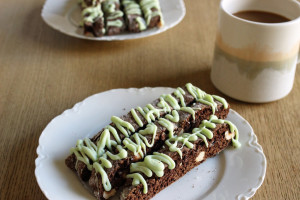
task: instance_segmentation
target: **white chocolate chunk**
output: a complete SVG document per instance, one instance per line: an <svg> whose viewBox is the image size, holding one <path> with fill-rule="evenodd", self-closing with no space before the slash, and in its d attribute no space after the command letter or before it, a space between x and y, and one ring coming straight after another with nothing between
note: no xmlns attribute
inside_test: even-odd
<svg viewBox="0 0 300 200"><path fill-rule="evenodd" d="M195 160L196 162L200 162L204 159L205 153L203 150L202 152L200 152L198 156L197 156Z"/></svg>
<svg viewBox="0 0 300 200"><path fill-rule="evenodd" d="M103 196L106 200L107 199L115 195L116 191L117 190L113 189L109 191L104 191Z"/></svg>
<svg viewBox="0 0 300 200"><path fill-rule="evenodd" d="M225 135L226 140L230 140L231 139L235 136L235 132L229 133L231 132L227 131L226 130Z"/></svg>

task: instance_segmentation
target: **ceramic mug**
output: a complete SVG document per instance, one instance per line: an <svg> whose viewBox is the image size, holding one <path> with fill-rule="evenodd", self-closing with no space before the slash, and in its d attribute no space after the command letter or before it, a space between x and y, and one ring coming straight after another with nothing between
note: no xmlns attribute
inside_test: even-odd
<svg viewBox="0 0 300 200"><path fill-rule="evenodd" d="M220 5L218 31L216 39L213 65L211 71L211 79L216 88L225 94L233 98L243 101L256 103L271 102L282 98L289 94L292 89L294 80L296 67L299 57L300 29L300 4L295 1L269 0L223 0ZM233 13L248 10L264 11L278 14L291 20L290 21L281 23L262 23L245 20L234 16Z"/></svg>

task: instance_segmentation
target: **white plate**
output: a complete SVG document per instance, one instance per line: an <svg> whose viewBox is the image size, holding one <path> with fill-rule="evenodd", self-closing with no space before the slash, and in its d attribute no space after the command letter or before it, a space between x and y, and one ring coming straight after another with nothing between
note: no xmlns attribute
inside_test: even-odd
<svg viewBox="0 0 300 200"><path fill-rule="evenodd" d="M184 2L183 0L159 0L161 7L165 23L162 28L156 28L150 29L140 33L124 33L119 35L98 37L88 36L83 35L83 29L79 27L79 23L81 20L81 16L80 9L77 3L77 0L46 0L41 15L44 21L51 27L67 35L83 39L95 40L100 41L123 40L134 39L146 37L158 34L163 32L173 27L179 23L184 17L186 12Z"/></svg>
<svg viewBox="0 0 300 200"><path fill-rule="evenodd" d="M67 110L52 120L41 134L37 151L38 157L35 161L36 166L35 173L37 181L41 189L47 198L52 199L95 199L83 186L75 174L65 166L64 161L69 154L69 149L75 145L77 140L86 137L91 137L109 123L112 115L120 116L127 113L132 108L138 106L143 106L155 99L164 93L171 93L175 89L159 87L158 88L126 89L116 89L96 94L75 105L72 109ZM238 127L240 134L240 140L242 147L238 149L230 147L215 157L208 160L194 169L179 180L155 196L154 200L179 200L214 199L219 200L224 199L228 200L233 199L248 199L253 195L263 182L266 171L266 159L254 133L249 123L236 112L231 109L228 118Z"/></svg>

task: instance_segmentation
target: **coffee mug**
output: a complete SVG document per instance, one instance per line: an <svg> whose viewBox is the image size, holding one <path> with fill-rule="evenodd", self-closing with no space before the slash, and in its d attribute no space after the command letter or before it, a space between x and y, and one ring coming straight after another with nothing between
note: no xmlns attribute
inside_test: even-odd
<svg viewBox="0 0 300 200"><path fill-rule="evenodd" d="M247 102L259 103L275 101L284 97L289 94L292 89L294 80L296 67L299 57L300 31L300 4L295 1L269 0L223 0L220 5L218 29L217 33L213 63L211 71L211 79L216 88L225 94L235 99ZM234 15L235 12L248 11L262 11L281 15L291 20L280 23L265 23L246 20L238 17Z"/></svg>

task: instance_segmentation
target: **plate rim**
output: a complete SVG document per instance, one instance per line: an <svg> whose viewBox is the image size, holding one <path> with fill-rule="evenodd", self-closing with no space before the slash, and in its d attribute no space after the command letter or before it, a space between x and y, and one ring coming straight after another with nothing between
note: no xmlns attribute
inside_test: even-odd
<svg viewBox="0 0 300 200"><path fill-rule="evenodd" d="M47 155L43 155L43 151L42 140L45 135L50 125L61 118L66 117L71 114L78 112L81 108L88 101L98 96L121 91L132 92L140 92L156 90L171 90L176 89L171 87L145 87L141 88L118 88L105 91L97 93L87 97L81 101L77 103L71 108L64 111L60 114L53 118L46 126L41 133L36 151L37 156L35 160L35 175L38 185L48 200L49 198L48 192L44 189L41 188L40 177L39 179L38 170L43 160L47 158ZM252 127L248 121L242 117L239 113L232 109L229 110L241 120L243 120L246 124L251 130L251 140L247 142L253 148L262 156L263 162L263 168L262 175L258 177L259 179L258 183L243 193L239 194L236 199L248 199L252 197L260 187L263 183L266 175L267 164L267 160L262 147L259 143L256 135Z"/></svg>
<svg viewBox="0 0 300 200"><path fill-rule="evenodd" d="M76 38L85 40L98 41L122 41L140 39L145 38L157 35L175 27L176 26L183 20L186 14L186 9L185 5L184 0L176 0L178 1L182 12L180 17L179 17L175 23L173 23L167 28L161 27L163 28L158 29L152 33L148 35L133 37L135 38L128 38L122 39L124 38L119 38L118 35L107 36L99 37L90 37L83 35L85 34L81 34L67 33L69 32L63 30L57 26L54 25L47 20L45 16L46 12L46 6L48 1L55 1L53 0L45 0L41 11L41 17L46 24L51 28L65 35ZM131 33L134 34L139 34L137 33Z"/></svg>
<svg viewBox="0 0 300 200"><path fill-rule="evenodd" d="M256 191L260 188L264 181L266 175L267 165L267 160L262 147L258 142L258 140L257 136L254 131L253 128L248 121L241 116L238 112L232 109L229 110L233 113L233 114L238 116L246 125L246 126L250 128L251 132L251 140L247 142L247 144L256 150L259 155L261 155L263 160L263 169L262 174L259 178L257 185L250 188L245 192L238 195L237 198L238 200L245 199L249 199L255 195Z"/></svg>

